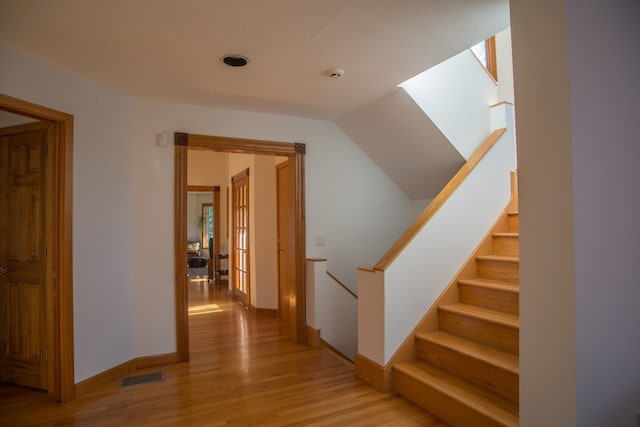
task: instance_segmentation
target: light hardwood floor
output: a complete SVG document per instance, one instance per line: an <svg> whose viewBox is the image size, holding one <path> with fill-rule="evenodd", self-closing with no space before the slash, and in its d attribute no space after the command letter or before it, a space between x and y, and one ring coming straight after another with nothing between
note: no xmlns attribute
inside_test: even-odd
<svg viewBox="0 0 640 427"><path fill-rule="evenodd" d="M185 426L296 426L300 425L373 426L447 426L412 403L396 395L379 392L354 376L353 365L327 350L295 345L288 339L287 325L273 317L261 317L233 302L227 292L212 285L189 282L191 362L165 366L140 372L163 370L165 382L134 386L119 390L115 381L69 403L60 406L48 401L44 393L7 385L0 384L0 426L7 426Z"/></svg>

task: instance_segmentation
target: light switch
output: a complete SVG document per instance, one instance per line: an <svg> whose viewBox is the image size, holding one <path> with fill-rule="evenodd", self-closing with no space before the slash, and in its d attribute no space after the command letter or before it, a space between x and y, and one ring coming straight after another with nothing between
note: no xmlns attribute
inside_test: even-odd
<svg viewBox="0 0 640 427"><path fill-rule="evenodd" d="M160 147L166 147L170 146L171 141L170 140L170 132L166 131L165 131L158 133L158 144L156 144Z"/></svg>

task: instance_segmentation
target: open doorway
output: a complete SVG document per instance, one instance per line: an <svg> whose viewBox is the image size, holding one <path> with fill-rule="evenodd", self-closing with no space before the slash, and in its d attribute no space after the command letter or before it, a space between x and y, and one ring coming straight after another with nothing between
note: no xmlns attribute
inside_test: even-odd
<svg viewBox="0 0 640 427"><path fill-rule="evenodd" d="M186 236L185 218L187 203L186 197L188 158L189 149L210 150L224 153L247 154L263 154L288 158L291 169L289 176L291 222L289 232L291 243L291 262L288 267L296 290L291 296L289 329L292 340L297 343L304 343L306 335L305 296L305 238L304 215L304 160L305 148L304 144L287 143L176 133L175 138L175 246L176 290L176 331L178 360L189 361L188 291L186 284L187 273L185 264L186 250L185 246Z"/></svg>
<svg viewBox="0 0 640 427"><path fill-rule="evenodd" d="M195 182L199 185L187 185L187 214L186 218L187 240L187 269L188 306L189 316L204 314L217 310L216 305L213 301L216 292L221 292L226 282L225 277L219 274L219 266L221 257L220 248L225 248L225 244L220 242L226 241L220 217L224 217L220 197L221 185L200 185L204 183L208 184L216 183L222 179L211 173L211 169L217 166L208 164L204 171L197 164L191 166L188 176L189 183ZM189 158L198 159L193 153L189 153Z"/></svg>
<svg viewBox="0 0 640 427"><path fill-rule="evenodd" d="M0 256L0 270L1 302L4 306L2 316L13 312L15 323L9 332L17 337L2 335L0 339L6 342L23 343L15 338L23 335L28 338L29 353L38 354L38 363L27 377L9 372L3 379L11 382L33 386L46 390L53 400L64 402L75 398L73 338L72 229L72 145L73 117L67 114L4 95L0 94L0 111L12 120L23 120L22 124L3 124L5 131L1 143L3 156L0 164L3 176L17 173L29 173L29 177L17 181L31 181L33 185L11 189L11 184L3 185L4 192L15 194L17 203L8 203L5 208L17 210L14 214L24 223L10 224L5 214L1 226L14 232L22 230L21 234L5 240ZM22 313L13 309L18 302L21 307L38 306L37 312ZM19 365L24 346L20 344L13 357ZM27 274L25 268L35 263L32 273ZM31 202L21 203L18 199L28 197ZM19 276L21 280L13 280L12 276ZM37 173L40 178L34 178L33 173ZM6 182L16 181L7 177Z"/></svg>

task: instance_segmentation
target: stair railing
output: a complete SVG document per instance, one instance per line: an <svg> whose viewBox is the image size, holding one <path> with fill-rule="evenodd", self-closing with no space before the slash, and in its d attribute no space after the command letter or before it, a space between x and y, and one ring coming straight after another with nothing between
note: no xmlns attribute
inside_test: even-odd
<svg viewBox="0 0 640 427"><path fill-rule="evenodd" d="M515 143L512 105L505 105L506 128L494 131L399 239L373 267L358 268L358 353L356 357L356 371L377 387L383 390L387 383L388 363L393 355L457 273L504 209L510 198L510 172L515 169Z"/></svg>
<svg viewBox="0 0 640 427"><path fill-rule="evenodd" d="M357 350L357 294L327 270L327 260L323 258L309 258L307 262L307 323L308 327L307 336L307 342L314 347L328 346L349 360L353 361Z"/></svg>
<svg viewBox="0 0 640 427"><path fill-rule="evenodd" d="M460 185L505 132L505 128L494 130L472 156L458 171L405 232L390 248L380 259L373 268L376 270L384 271L429 221L438 211Z"/></svg>

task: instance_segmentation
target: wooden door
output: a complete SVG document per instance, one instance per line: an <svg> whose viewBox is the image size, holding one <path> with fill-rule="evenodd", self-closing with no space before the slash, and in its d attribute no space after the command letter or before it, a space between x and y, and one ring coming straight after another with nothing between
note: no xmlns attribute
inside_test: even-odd
<svg viewBox="0 0 640 427"><path fill-rule="evenodd" d="M238 301L244 305L249 306L250 302L250 256L249 248L250 238L249 215L249 169L245 170L232 178L232 224L233 232L232 239L233 243L231 264L232 270L233 294Z"/></svg>
<svg viewBox="0 0 640 427"><path fill-rule="evenodd" d="M290 239L291 226L290 225L290 216L291 202L290 191L289 162L288 160L276 166L277 192L277 217L278 273L279 315L282 320L289 322L291 318L291 299L295 297L291 268L292 257L291 252L292 245Z"/></svg>
<svg viewBox="0 0 640 427"><path fill-rule="evenodd" d="M45 171L48 146L47 139L52 137L51 126L42 122L0 130L0 239L0 317L2 321L0 329L0 381L46 390L48 385L47 364L47 319L46 256L45 237L46 233L45 208Z"/></svg>

